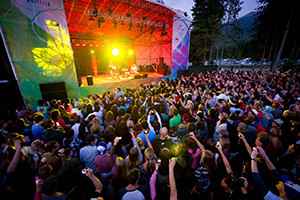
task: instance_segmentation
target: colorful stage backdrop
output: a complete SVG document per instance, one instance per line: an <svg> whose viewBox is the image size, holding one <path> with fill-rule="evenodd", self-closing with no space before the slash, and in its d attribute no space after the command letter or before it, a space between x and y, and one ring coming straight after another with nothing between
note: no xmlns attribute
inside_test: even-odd
<svg viewBox="0 0 300 200"><path fill-rule="evenodd" d="M77 97L79 92L78 87L72 48L70 42L63 3L63 0L1 0L0 7L0 24L4 33L5 37L17 75L20 89L26 104L34 105L41 97L39 84L65 81L67 92L69 97Z"/></svg>
<svg viewBox="0 0 300 200"><path fill-rule="evenodd" d="M186 15L187 14L179 10L175 10L176 14L174 17L173 22L173 33L172 48L173 46L172 53L172 67L177 71L183 70L187 70L187 69L189 62L189 55L190 41L191 25L192 19Z"/></svg>

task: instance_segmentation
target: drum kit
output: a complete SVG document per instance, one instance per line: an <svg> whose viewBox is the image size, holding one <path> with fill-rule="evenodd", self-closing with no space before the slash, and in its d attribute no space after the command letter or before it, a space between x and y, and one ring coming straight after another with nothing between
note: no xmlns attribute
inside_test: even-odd
<svg viewBox="0 0 300 200"><path fill-rule="evenodd" d="M128 67L124 67L113 64L111 64L109 65L110 73L111 77L114 79L129 78L132 74L133 76L137 74L138 74L138 68L136 64L131 65L133 66Z"/></svg>

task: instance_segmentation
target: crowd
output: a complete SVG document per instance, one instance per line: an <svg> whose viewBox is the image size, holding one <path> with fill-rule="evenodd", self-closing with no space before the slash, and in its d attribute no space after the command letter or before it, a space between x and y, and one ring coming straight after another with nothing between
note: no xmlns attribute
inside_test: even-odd
<svg viewBox="0 0 300 200"><path fill-rule="evenodd" d="M135 89L119 89L99 95L91 95L86 98L67 100L40 101L36 110L26 110L18 111L16 119L0 121L0 199L69 200L101 199L108 200L140 200L149 199L153 200L232 199L236 200L251 199L275 200L280 199L300 199L300 73L295 71L211 71L196 74L182 75L175 80L162 80L152 84L139 86Z"/></svg>

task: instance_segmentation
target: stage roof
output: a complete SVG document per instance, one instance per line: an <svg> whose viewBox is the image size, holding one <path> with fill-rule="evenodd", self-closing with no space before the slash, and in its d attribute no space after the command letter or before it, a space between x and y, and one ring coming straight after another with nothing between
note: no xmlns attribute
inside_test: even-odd
<svg viewBox="0 0 300 200"><path fill-rule="evenodd" d="M119 39L130 40L136 45L145 45L154 43L170 43L172 40L173 18L176 13L163 5L143 0L65 0L64 3L69 30L73 45L83 43L81 41L100 44L111 39Z"/></svg>

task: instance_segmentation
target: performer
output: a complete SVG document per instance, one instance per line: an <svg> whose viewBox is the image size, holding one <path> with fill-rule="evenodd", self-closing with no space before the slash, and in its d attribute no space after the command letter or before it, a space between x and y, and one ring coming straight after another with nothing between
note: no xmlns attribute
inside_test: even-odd
<svg viewBox="0 0 300 200"><path fill-rule="evenodd" d="M118 77L118 71L117 66L111 63L109 65L111 77L113 78Z"/></svg>
<svg viewBox="0 0 300 200"><path fill-rule="evenodd" d="M137 74L138 72L138 68L136 64L133 64L130 68L130 73L133 74Z"/></svg>

